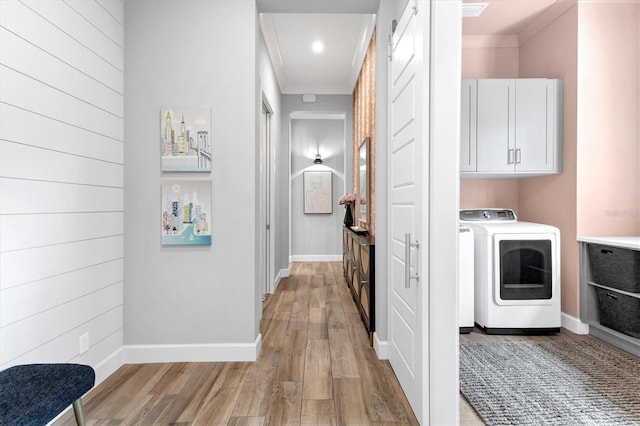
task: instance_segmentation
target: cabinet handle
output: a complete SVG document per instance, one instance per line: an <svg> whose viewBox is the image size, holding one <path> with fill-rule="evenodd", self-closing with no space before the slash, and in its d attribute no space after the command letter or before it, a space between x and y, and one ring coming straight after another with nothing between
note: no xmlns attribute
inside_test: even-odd
<svg viewBox="0 0 640 426"><path fill-rule="evenodd" d="M613 254L613 251L608 249L601 249L601 253L604 254Z"/></svg>
<svg viewBox="0 0 640 426"><path fill-rule="evenodd" d="M521 162L521 149L516 149L515 152L515 164L520 164Z"/></svg>
<svg viewBox="0 0 640 426"><path fill-rule="evenodd" d="M410 288L410 280L414 279L419 282L419 274L417 273L412 276L410 271L411 265L411 248L414 247L419 248L419 242L411 243L411 234L406 232L405 237L405 288L408 289Z"/></svg>
<svg viewBox="0 0 640 426"><path fill-rule="evenodd" d="M508 153L507 164L512 165L510 164L514 164L514 149L508 149Z"/></svg>
<svg viewBox="0 0 640 426"><path fill-rule="evenodd" d="M606 294L608 298L616 300L618 299L618 296L617 296L612 293L607 292Z"/></svg>

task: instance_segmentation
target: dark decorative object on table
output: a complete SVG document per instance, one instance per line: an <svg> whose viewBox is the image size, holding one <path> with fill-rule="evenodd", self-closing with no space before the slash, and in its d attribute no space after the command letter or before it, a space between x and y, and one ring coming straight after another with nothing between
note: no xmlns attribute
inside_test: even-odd
<svg viewBox="0 0 640 426"><path fill-rule="evenodd" d="M345 214L343 222L345 226L350 227L354 224L353 217L351 206L354 205L356 198L355 194L350 193L344 195L340 197L338 201L339 205L343 205L345 209Z"/></svg>
<svg viewBox="0 0 640 426"><path fill-rule="evenodd" d="M346 207L345 208L344 225L350 228L353 224L353 217L350 203L344 206Z"/></svg>

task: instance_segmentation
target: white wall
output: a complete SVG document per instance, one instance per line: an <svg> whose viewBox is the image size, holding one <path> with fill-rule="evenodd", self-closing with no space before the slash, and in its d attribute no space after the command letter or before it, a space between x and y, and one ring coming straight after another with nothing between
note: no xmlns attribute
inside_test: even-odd
<svg viewBox="0 0 640 426"><path fill-rule="evenodd" d="M609 1L605 2L585 2L578 5L578 20L577 133L577 235L587 236L640 235L640 101L638 95L640 91L640 70L638 66L640 53L640 2Z"/></svg>
<svg viewBox="0 0 640 426"><path fill-rule="evenodd" d="M0 369L22 363L45 362L81 362L96 366L99 382L114 368L103 363L122 347L123 335L123 4L121 0L78 1L4 1L0 2L0 243ZM89 350L79 356L79 336L89 333Z"/></svg>
<svg viewBox="0 0 640 426"><path fill-rule="evenodd" d="M291 119L291 254L293 260L335 260L342 258L342 226L344 215L344 208L338 205L338 198L345 193L344 171L345 167L345 119ZM332 184L331 214L304 214L304 191L308 190L303 184L305 171L331 171ZM324 161L323 165L314 165L313 161L318 149Z"/></svg>
<svg viewBox="0 0 640 426"><path fill-rule="evenodd" d="M166 360L249 359L255 356L259 317L256 269L256 173L260 92L259 81L257 14L254 1L221 0L209 1L183 0L137 0L126 2L125 103L126 118L125 135L129 142L125 147L126 260L125 269L125 341L129 361ZM159 112L162 105L212 106L212 173L188 174L161 174L159 157ZM212 245L193 247L162 247L160 240L160 186L162 181L181 178L212 181Z"/></svg>

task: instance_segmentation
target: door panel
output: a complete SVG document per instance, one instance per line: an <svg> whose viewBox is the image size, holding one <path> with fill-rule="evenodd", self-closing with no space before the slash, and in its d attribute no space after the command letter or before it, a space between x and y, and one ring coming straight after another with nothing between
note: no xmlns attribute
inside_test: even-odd
<svg viewBox="0 0 640 426"><path fill-rule="evenodd" d="M415 358L415 337L412 325L405 321L403 314L394 308L392 315L393 320L392 339L392 343L400 356L401 361L404 363L404 367L409 371L416 371Z"/></svg>
<svg viewBox="0 0 640 426"><path fill-rule="evenodd" d="M415 155L415 147L412 140L406 145L395 153L393 155L393 166L396 171L392 177L393 179L392 184L395 189L401 190L403 186L411 185L415 180L415 166L413 163L413 159Z"/></svg>
<svg viewBox="0 0 640 426"><path fill-rule="evenodd" d="M397 84L398 80L405 72L415 59L416 49L416 25L415 20L408 19L408 17L401 18L393 37L392 53L394 65L390 70L392 84ZM408 2L406 6L404 15L408 11L412 13L414 2Z"/></svg>
<svg viewBox="0 0 640 426"><path fill-rule="evenodd" d="M392 128L394 136L398 135L401 131L411 124L415 119L415 80L413 76L409 76L409 81L401 81L398 83L403 85L393 100L394 104L392 120L393 126ZM398 140L402 143L402 137ZM403 76L407 76L406 72Z"/></svg>

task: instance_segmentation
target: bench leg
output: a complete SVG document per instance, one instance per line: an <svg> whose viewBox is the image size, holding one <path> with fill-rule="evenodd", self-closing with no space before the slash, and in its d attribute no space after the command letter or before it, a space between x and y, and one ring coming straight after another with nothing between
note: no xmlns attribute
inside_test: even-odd
<svg viewBox="0 0 640 426"><path fill-rule="evenodd" d="M73 402L74 415L75 415L76 422L78 426L85 426L85 423L83 414L82 403L81 398L79 398Z"/></svg>

